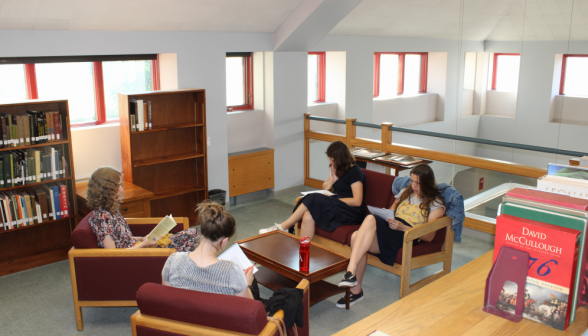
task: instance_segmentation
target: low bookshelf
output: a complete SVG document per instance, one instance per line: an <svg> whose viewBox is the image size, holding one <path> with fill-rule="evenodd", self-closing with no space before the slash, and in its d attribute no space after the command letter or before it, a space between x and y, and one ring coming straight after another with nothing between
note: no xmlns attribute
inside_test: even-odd
<svg viewBox="0 0 588 336"><path fill-rule="evenodd" d="M0 195L29 195L33 204L35 190L43 190L51 184L59 183L65 185L68 206L67 215L63 213L59 219L49 216L41 220L37 218L35 209L31 210L34 220L22 221L17 225L6 225L6 218L0 213L0 222L4 224L0 231L0 276L67 259L67 253L71 246L71 233L76 224L75 220L77 212L74 163L72 149L71 134L69 124L68 100L32 100L23 102L0 105L0 116L7 115L11 117L24 114L28 111L46 111L56 112L61 124L61 134L43 143L42 139L35 143L29 129L28 138L23 138L24 142L18 142L13 148L9 143L0 149L0 157L18 151L25 152L38 149L42 153L51 147L60 152L66 163L60 170L60 175L37 179L33 176L34 168L28 175L31 180L12 186L7 186L5 176L0 177L4 184L0 186ZM39 215L44 216L42 211Z"/></svg>
<svg viewBox="0 0 588 336"><path fill-rule="evenodd" d="M205 89L188 89L184 90L159 91L127 94L119 94L119 108L123 172L125 180L154 193L151 199L151 216L162 217L170 214L177 216L190 218L190 225L196 225L196 216L195 209L197 204L208 198L208 186L206 140L206 112ZM145 106L142 119L145 123L140 131L137 125L141 111L140 106Z"/></svg>

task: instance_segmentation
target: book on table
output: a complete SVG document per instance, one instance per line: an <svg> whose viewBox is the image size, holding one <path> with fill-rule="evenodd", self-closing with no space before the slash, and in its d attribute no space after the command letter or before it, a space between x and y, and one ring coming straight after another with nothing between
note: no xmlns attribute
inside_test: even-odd
<svg viewBox="0 0 588 336"><path fill-rule="evenodd" d="M554 175L546 175L539 178L537 182L537 189L543 191L557 193L574 197L588 199L588 180L580 179L573 178Z"/></svg>
<svg viewBox="0 0 588 336"><path fill-rule="evenodd" d="M565 165L561 164L551 163L548 164L547 175L552 175L556 176L573 178L575 179L588 180L588 167L574 166Z"/></svg>
<svg viewBox="0 0 588 336"><path fill-rule="evenodd" d="M422 159L418 159L411 156L405 155L399 155L392 154L388 155L379 157L376 157L375 160L393 163L396 164L407 166L419 163L424 161Z"/></svg>
<svg viewBox="0 0 588 336"><path fill-rule="evenodd" d="M506 214L568 228L581 231L580 244L580 255L578 259L578 269L583 270L588 264L588 211L582 210L588 208L588 200L530 189L516 188L506 193L504 200L499 209L499 214ZM574 298L572 303L574 308L571 318L575 320L576 308L581 305L588 306L588 295L585 293L586 289L586 275L582 272L576 273L576 280L577 286L574 290Z"/></svg>
<svg viewBox="0 0 588 336"><path fill-rule="evenodd" d="M357 157L371 159L380 156L386 155L386 153L377 150L365 148L361 148L359 147L352 150L352 155L353 155Z"/></svg>
<svg viewBox="0 0 588 336"><path fill-rule="evenodd" d="M506 246L525 251L529 253L529 266L524 298L517 298L515 294L509 297L507 293L516 293L516 284L509 282L505 283L504 291L496 306L505 311L513 310L517 300L524 299L524 306L523 317L564 331L570 324L573 309L572 304L576 282L577 261L579 254L581 231L504 214L497 216L494 256L495 261L502 246Z"/></svg>

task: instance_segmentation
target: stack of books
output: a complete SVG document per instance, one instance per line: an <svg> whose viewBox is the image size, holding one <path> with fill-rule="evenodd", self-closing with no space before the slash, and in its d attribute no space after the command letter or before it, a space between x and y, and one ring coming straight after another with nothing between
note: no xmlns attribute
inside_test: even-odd
<svg viewBox="0 0 588 336"><path fill-rule="evenodd" d="M385 156L377 157L374 159L381 161L388 162L400 165L407 166L413 165L424 161L422 159L418 159L411 156L403 155L390 154Z"/></svg>
<svg viewBox="0 0 588 336"><path fill-rule="evenodd" d="M16 147L33 145L63 140L63 133L61 116L58 111L39 111L27 110L26 113L12 114L0 113L0 148Z"/></svg>
<svg viewBox="0 0 588 336"><path fill-rule="evenodd" d="M548 164L548 174L540 178L539 178L537 187L539 190L558 193L580 198L588 199L588 167L572 166L557 164Z"/></svg>
<svg viewBox="0 0 588 336"><path fill-rule="evenodd" d="M588 246L586 239L588 220L588 200L531 189L516 188L506 193L498 211L494 256L496 258L502 246L507 246L529 252L530 260L524 298L516 298L516 289L510 284L506 284L499 300L500 309L513 312L517 299L525 299L524 317L560 330L565 330L575 319L577 309L583 305L588 306L588 295L586 295L586 277L584 272L588 259Z"/></svg>
<svg viewBox="0 0 588 336"><path fill-rule="evenodd" d="M129 105L129 109L131 129L132 132L143 131L152 129L152 106L151 101L149 101L138 99L131 99Z"/></svg>
<svg viewBox="0 0 588 336"><path fill-rule="evenodd" d="M47 221L69 217L69 201L67 188L65 184L61 183L50 183L42 186L34 190L17 192L17 191L0 192L0 231L16 229L25 226L42 223Z"/></svg>
<svg viewBox="0 0 588 336"><path fill-rule="evenodd" d="M386 155L386 153L377 150L358 147L357 147L352 150L352 155L356 156L357 157L370 159Z"/></svg>
<svg viewBox="0 0 588 336"><path fill-rule="evenodd" d="M5 151L0 154L0 188L6 188L68 177L68 164L62 150L51 146L46 146L41 149L37 149L15 150Z"/></svg>

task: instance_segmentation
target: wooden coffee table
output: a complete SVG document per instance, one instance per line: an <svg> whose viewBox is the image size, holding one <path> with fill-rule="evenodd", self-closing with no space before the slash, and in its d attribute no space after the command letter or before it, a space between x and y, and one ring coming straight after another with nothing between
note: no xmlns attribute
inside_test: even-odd
<svg viewBox="0 0 588 336"><path fill-rule="evenodd" d="M249 259L263 266L255 275L258 282L274 291L283 287L294 288L303 279L307 279L310 283L310 306L334 295L345 292L346 298L346 308L349 309L349 288L340 288L322 279L347 269L349 258L343 255L311 241L310 248L310 261L308 273L299 271L299 259L300 237L280 231L274 231L242 240L237 242Z"/></svg>

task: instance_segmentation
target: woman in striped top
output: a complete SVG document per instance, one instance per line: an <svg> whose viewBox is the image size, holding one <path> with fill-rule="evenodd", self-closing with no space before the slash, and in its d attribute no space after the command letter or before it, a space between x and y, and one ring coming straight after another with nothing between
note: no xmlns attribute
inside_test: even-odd
<svg viewBox="0 0 588 336"><path fill-rule="evenodd" d="M202 238L200 244L194 252L176 252L168 258L162 272L162 281L164 285L205 292L232 295L253 298L251 291L251 286L253 282L253 267L243 271L234 261L220 260L216 257L224 248L236 230L234 217L226 211L222 205L214 202L210 203L201 203L196 210L199 214L198 219L201 225Z"/></svg>

